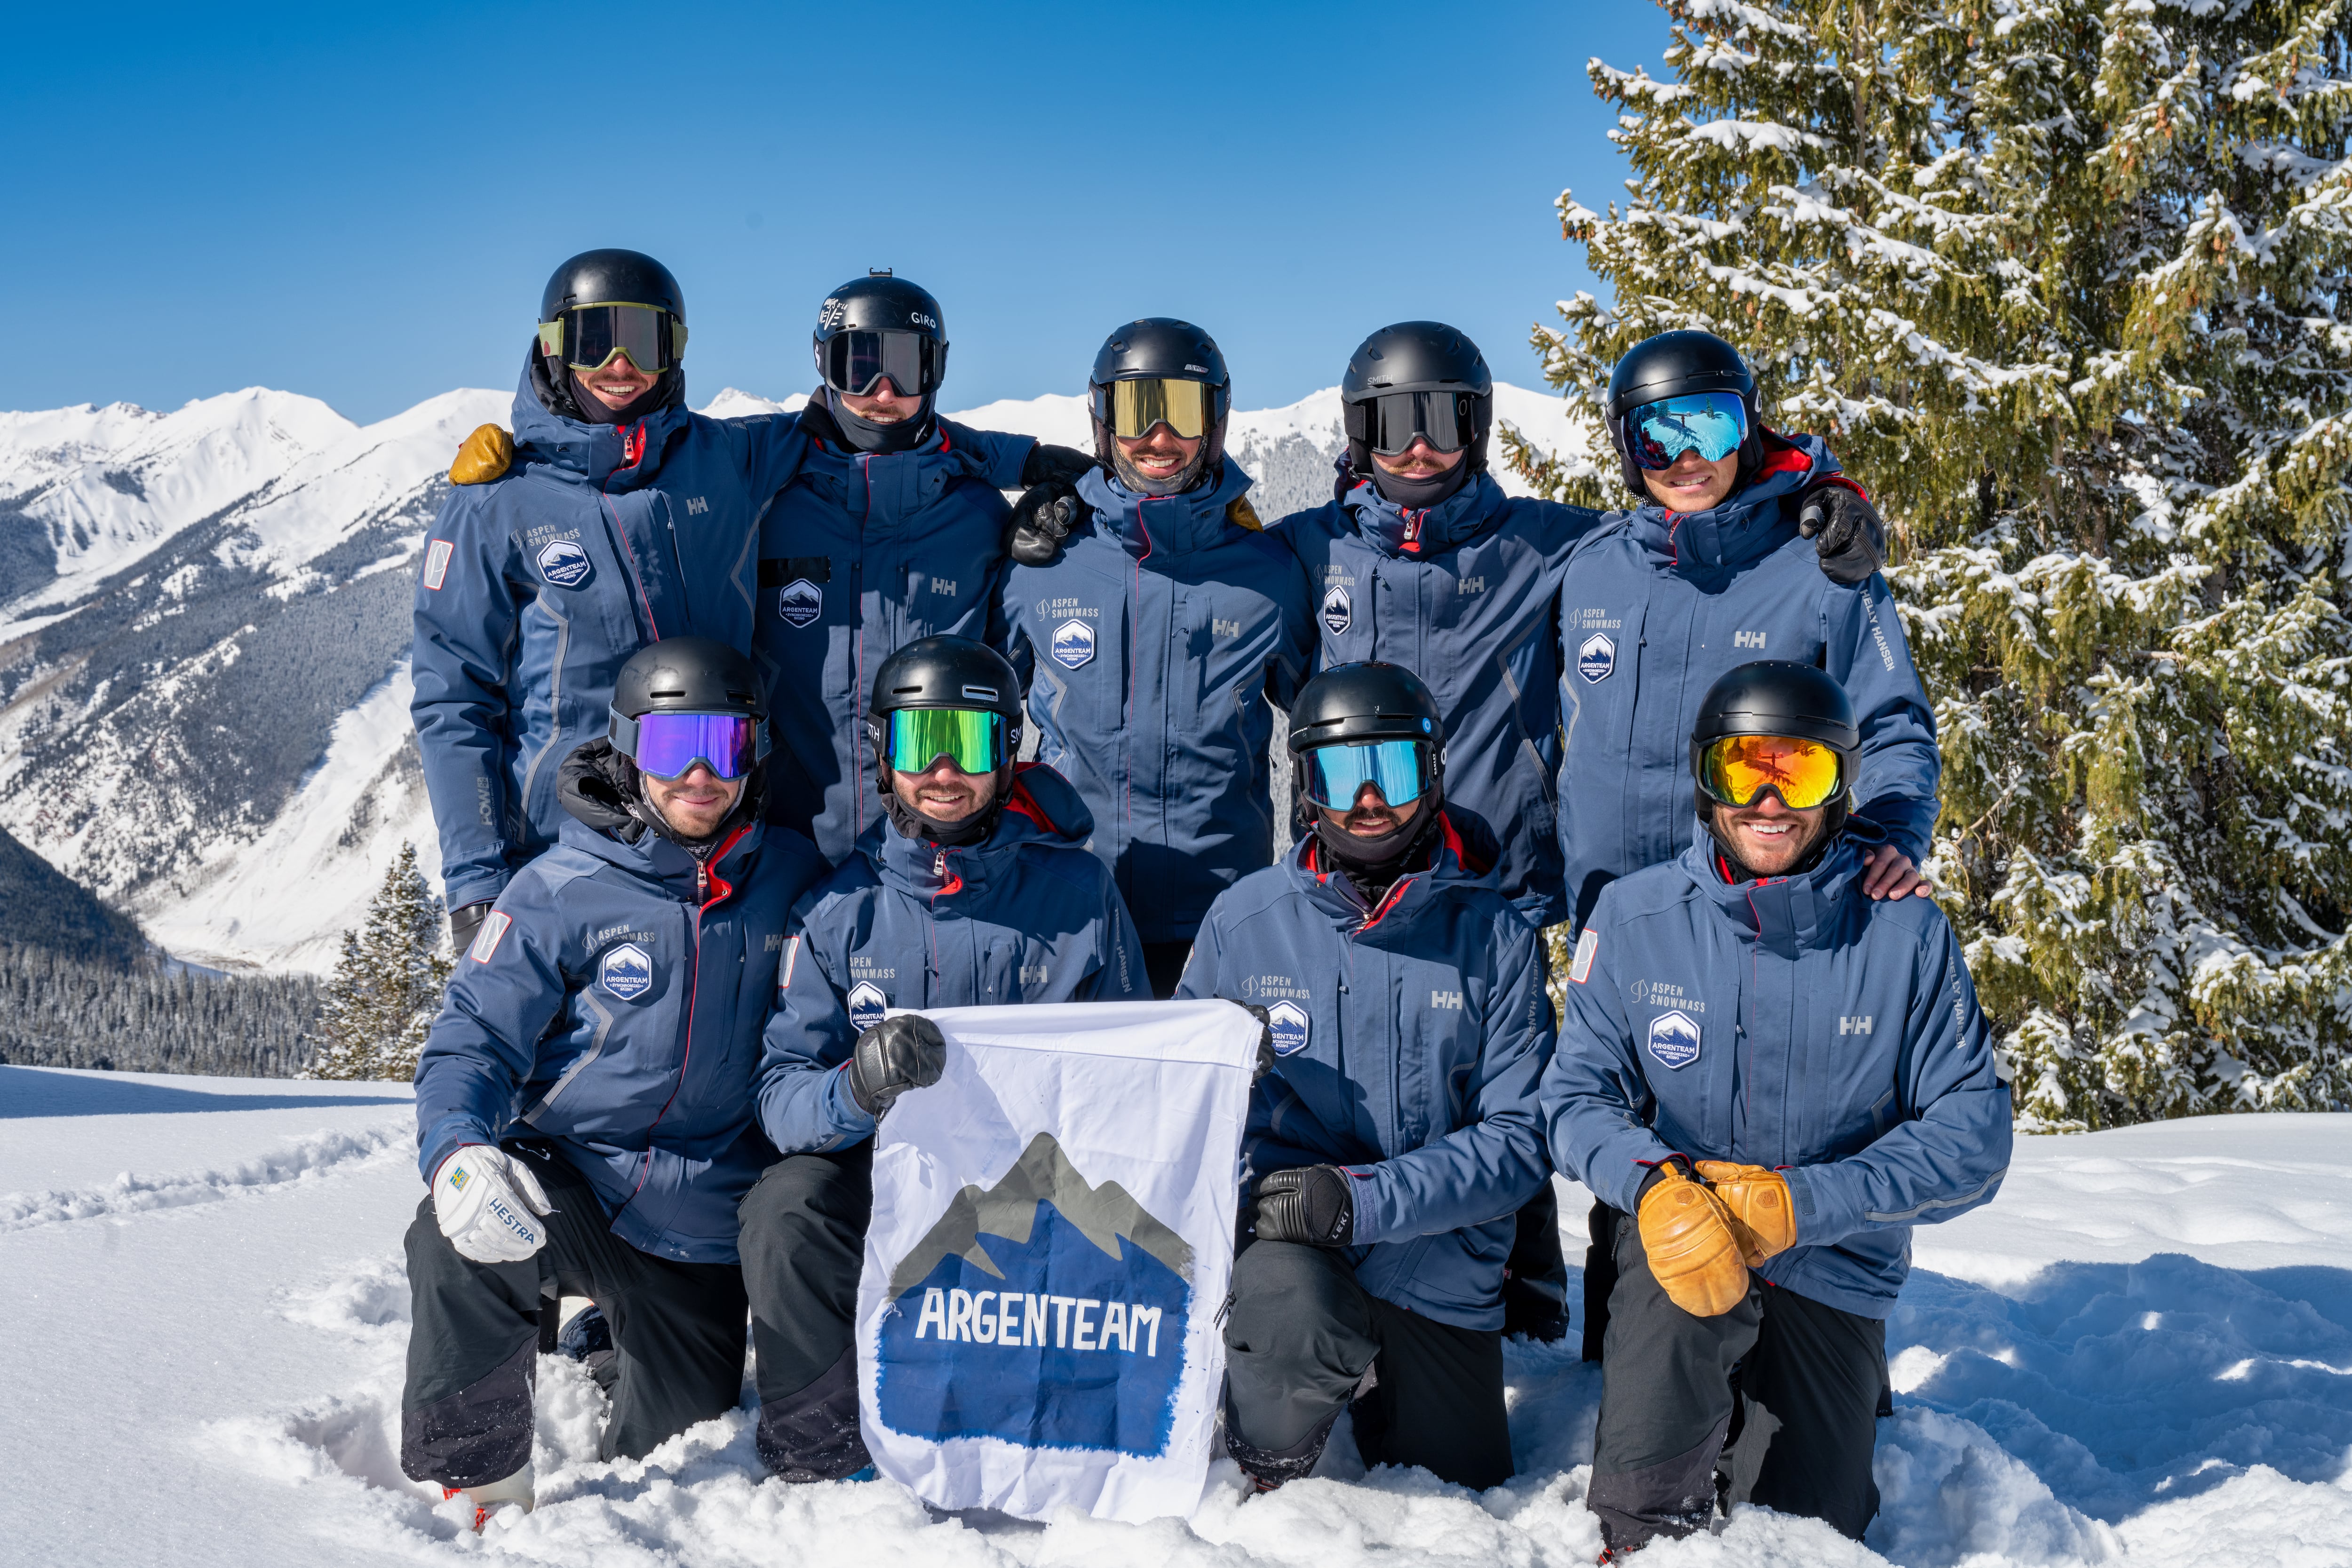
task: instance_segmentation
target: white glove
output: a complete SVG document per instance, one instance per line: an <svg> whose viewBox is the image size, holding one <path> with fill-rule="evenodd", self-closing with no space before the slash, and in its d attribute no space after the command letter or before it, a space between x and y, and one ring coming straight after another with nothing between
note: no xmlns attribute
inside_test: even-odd
<svg viewBox="0 0 2352 1568"><path fill-rule="evenodd" d="M530 1258L544 1244L545 1229L535 1218L553 1212L541 1186L528 1167L495 1147L467 1144L443 1160L432 1181L433 1201L438 1227L460 1255L478 1263L509 1263Z"/></svg>

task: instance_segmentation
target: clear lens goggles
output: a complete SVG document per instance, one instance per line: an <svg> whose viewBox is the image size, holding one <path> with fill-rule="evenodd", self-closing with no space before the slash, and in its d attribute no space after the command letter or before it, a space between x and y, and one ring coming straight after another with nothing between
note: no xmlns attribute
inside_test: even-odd
<svg viewBox="0 0 2352 1568"><path fill-rule="evenodd" d="M1711 392L1681 395L1637 406L1626 417L1631 456L1639 468L1665 470L1685 451L1695 451L1709 461L1720 460L1738 449L1748 434L1747 406L1736 393Z"/></svg>
<svg viewBox="0 0 2352 1568"><path fill-rule="evenodd" d="M1698 782L1708 797L1735 808L1751 805L1769 789L1792 810L1804 810L1825 805L1843 789L1843 764L1837 752L1819 742L1797 738L1763 735L1722 736L1702 752Z"/></svg>
<svg viewBox="0 0 2352 1568"><path fill-rule="evenodd" d="M1363 787L1370 784L1391 808L1419 799L1432 773L1432 749L1427 742L1409 740L1388 740L1358 744L1338 743L1311 749L1305 756L1305 796L1315 805L1340 811L1352 809Z"/></svg>
<svg viewBox="0 0 2352 1568"><path fill-rule="evenodd" d="M1382 456L1395 456L1409 450L1416 439L1425 440L1433 449L1444 452L1458 451L1472 439L1472 398L1468 395L1442 391L1385 393L1371 399L1370 428L1368 434L1370 451Z"/></svg>
<svg viewBox="0 0 2352 1568"><path fill-rule="evenodd" d="M632 758L641 773L667 781L682 777L699 763L718 778L730 781L745 777L760 759L760 722L746 715L653 711L631 720L615 712L612 728L615 748Z"/></svg>
<svg viewBox="0 0 2352 1568"><path fill-rule="evenodd" d="M1164 378L1120 380L1095 390L1095 413L1119 438L1133 439L1145 436L1157 424L1165 423L1181 439L1200 439L1206 432L1213 419L1214 389L1203 382Z"/></svg>
<svg viewBox="0 0 2352 1568"><path fill-rule="evenodd" d="M622 303L596 303L564 311L557 321L540 324L539 332L542 350L575 370L591 371L603 367L617 355L627 355L640 371L656 375L680 363L687 338L686 326L666 310L656 307Z"/></svg>
<svg viewBox="0 0 2352 1568"><path fill-rule="evenodd" d="M961 773L976 775L994 773L1004 763L1004 716L992 710L955 709L899 709L890 713L886 762L894 770L908 773L927 772L941 755L947 757Z"/></svg>
<svg viewBox="0 0 2352 1568"><path fill-rule="evenodd" d="M939 351L943 345L923 334L909 331L842 331L817 346L817 361L826 384L836 392L857 396L870 395L886 377L898 395L923 396L936 390L941 376Z"/></svg>

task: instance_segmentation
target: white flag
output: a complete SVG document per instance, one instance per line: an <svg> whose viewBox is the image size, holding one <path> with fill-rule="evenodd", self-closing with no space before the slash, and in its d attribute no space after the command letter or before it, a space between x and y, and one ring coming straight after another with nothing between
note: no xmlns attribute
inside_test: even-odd
<svg viewBox="0 0 2352 1568"><path fill-rule="evenodd" d="M1239 1152L1261 1025L1237 1005L1213 1001L982 1007L929 1012L949 1043L942 1080L898 1099L876 1138L874 1200L857 1306L862 1428L878 1470L943 1510L986 1508L1041 1520L1068 1506L1123 1521L1192 1513L1205 1486L1224 1365L1219 1322L1231 1273Z"/></svg>

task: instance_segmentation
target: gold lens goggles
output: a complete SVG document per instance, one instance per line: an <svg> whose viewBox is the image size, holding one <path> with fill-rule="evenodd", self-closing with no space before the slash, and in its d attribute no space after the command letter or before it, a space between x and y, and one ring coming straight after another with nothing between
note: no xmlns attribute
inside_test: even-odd
<svg viewBox="0 0 2352 1568"><path fill-rule="evenodd" d="M1831 802L1844 789L1843 763L1837 752L1818 741L1768 735L1737 735L1719 738L1707 745L1701 756L1697 781L1709 798L1738 808L1754 805L1768 789L1778 795L1783 805L1793 810L1807 810Z"/></svg>
<svg viewBox="0 0 2352 1568"><path fill-rule="evenodd" d="M1098 405L1107 392L1108 409L1098 406L1097 411L1117 437L1133 439L1145 436L1155 425L1165 423L1181 439L1199 439L1205 434L1212 420L1214 389L1203 382L1164 378L1120 380L1097 390Z"/></svg>

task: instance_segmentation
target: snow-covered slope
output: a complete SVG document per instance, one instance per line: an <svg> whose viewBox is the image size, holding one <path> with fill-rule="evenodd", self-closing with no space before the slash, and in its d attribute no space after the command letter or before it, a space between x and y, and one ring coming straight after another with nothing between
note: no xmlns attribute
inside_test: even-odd
<svg viewBox="0 0 2352 1568"><path fill-rule="evenodd" d="M795 1488L763 1479L746 1409L691 1430L640 1463L595 1460L600 1395L569 1362L541 1362L536 1460L541 1506L475 1539L397 1468L399 1397L410 1313L399 1239L419 1199L406 1085L279 1083L0 1069L0 1343L7 1346L8 1415L0 1428L0 1560L82 1568L513 1561L577 1565L922 1564L1357 1568L1591 1564L1600 1542L1583 1502L1599 1377L1569 1350L1513 1344L1506 1352L1517 1479L1480 1496L1394 1469L1365 1474L1343 1436L1317 1479L1250 1499L1226 1466L1192 1519L1133 1528L1069 1517L1046 1526L934 1515L888 1481ZM1997 1568L2344 1567L2352 1543L2352 1116L2218 1117L2086 1136L2022 1141L2004 1192L1990 1207L1919 1233L1919 1265L1887 1333L1896 1414L1878 1426L1879 1518L1859 1546L1817 1524L1745 1510L1719 1536L1650 1547L1643 1568ZM1568 1256L1581 1261L1583 1191L1561 1184Z"/></svg>
<svg viewBox="0 0 2352 1568"><path fill-rule="evenodd" d="M55 866L136 913L173 952L210 965L324 969L404 838L437 871L437 853L404 711L412 568L457 442L477 424L508 419L509 394L458 390L363 428L309 398L250 388L160 415L125 405L0 415L0 823ZM1256 504L1267 521L1327 500L1342 438L1335 389L1283 408L1234 414L1230 449L1257 480ZM961 412L964 423L1084 447L1091 441L1083 398L1051 395ZM1547 447L1567 439L1563 405L1550 395L1501 386L1497 414ZM705 411L727 417L801 407L728 388Z"/></svg>

